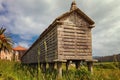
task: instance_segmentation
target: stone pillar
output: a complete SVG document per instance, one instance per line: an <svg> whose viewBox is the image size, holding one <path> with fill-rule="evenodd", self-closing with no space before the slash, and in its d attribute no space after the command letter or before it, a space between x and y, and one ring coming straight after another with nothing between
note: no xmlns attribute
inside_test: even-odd
<svg viewBox="0 0 120 80"><path fill-rule="evenodd" d="M67 61L66 64L66 71L70 70L69 69L70 61Z"/></svg>
<svg viewBox="0 0 120 80"><path fill-rule="evenodd" d="M46 63L43 63L42 66L42 70L45 74L46 70Z"/></svg>
<svg viewBox="0 0 120 80"><path fill-rule="evenodd" d="M79 70L80 68L80 61L75 61L76 69Z"/></svg>
<svg viewBox="0 0 120 80"><path fill-rule="evenodd" d="M87 62L88 68L88 72L89 70L92 74L93 72L93 62Z"/></svg>
<svg viewBox="0 0 120 80"><path fill-rule="evenodd" d="M62 78L62 62L57 62L57 68L58 74L58 78Z"/></svg>
<svg viewBox="0 0 120 80"><path fill-rule="evenodd" d="M50 71L53 71L55 66L55 63L49 63L49 67Z"/></svg>

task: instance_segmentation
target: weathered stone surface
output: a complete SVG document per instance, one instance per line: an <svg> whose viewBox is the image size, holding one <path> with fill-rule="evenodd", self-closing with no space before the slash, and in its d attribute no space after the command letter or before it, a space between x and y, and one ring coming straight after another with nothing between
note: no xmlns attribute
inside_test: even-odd
<svg viewBox="0 0 120 80"><path fill-rule="evenodd" d="M63 61L73 60L77 60L79 61L84 60L84 61L88 59L88 60L92 60L92 43L91 30L94 26L93 27L94 22L78 8L77 7L75 3L73 2L71 6L71 7L70 11L62 15L55 19L55 20L40 36L36 41L30 48L22 58L22 62L25 63L37 63L39 60L42 63L47 62L47 63Z"/></svg>

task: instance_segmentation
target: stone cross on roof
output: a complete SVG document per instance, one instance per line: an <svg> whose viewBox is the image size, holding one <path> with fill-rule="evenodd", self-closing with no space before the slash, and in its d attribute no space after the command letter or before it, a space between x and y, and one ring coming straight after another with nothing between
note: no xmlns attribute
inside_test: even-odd
<svg viewBox="0 0 120 80"><path fill-rule="evenodd" d="M72 11L78 8L77 7L75 0L73 0L72 4L71 5L70 11Z"/></svg>

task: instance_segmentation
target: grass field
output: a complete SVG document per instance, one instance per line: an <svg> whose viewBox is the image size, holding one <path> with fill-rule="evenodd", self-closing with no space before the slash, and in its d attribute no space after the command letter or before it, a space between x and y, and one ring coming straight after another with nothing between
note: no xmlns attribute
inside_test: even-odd
<svg viewBox="0 0 120 80"><path fill-rule="evenodd" d="M120 80L120 63L114 62L107 62L105 63L95 63L94 66L94 73L92 74L89 73L91 72L88 72L86 67L84 66L83 65L79 71L77 70L72 66L70 66L70 70L67 72L65 71L65 67L63 63L63 78L60 80ZM29 66L24 66L20 63L16 62L2 61L0 61L0 80L58 80L57 76L57 72L55 69L52 73L48 68L46 73L42 73L40 69L41 68L32 68Z"/></svg>

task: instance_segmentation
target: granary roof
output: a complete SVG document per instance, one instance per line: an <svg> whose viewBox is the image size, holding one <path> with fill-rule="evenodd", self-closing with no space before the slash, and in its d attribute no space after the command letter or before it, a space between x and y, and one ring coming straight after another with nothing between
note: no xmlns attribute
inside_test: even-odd
<svg viewBox="0 0 120 80"><path fill-rule="evenodd" d="M22 51L27 50L27 49L21 46L16 46L18 47L13 48L13 50L20 51Z"/></svg>
<svg viewBox="0 0 120 80"><path fill-rule="evenodd" d="M95 22L91 19L83 12L78 8L74 0L71 5L70 11L67 12L56 18L55 21L58 20L59 20L65 17L74 12L76 12L81 16L91 25L95 24L93 23Z"/></svg>
<svg viewBox="0 0 120 80"><path fill-rule="evenodd" d="M91 19L84 13L83 13L79 8L78 9L76 4L74 0L71 5L70 11L67 12L56 18L51 25L48 25L50 26L46 29L45 30L33 44L26 52L23 56L34 46L38 43L40 39L46 35L48 31L49 32L53 27L55 27L56 24L61 24L61 22L59 20L69 15L73 12L76 12L81 16L91 25L95 24L93 23L95 22ZM95 26L91 26L91 28L93 27Z"/></svg>

